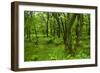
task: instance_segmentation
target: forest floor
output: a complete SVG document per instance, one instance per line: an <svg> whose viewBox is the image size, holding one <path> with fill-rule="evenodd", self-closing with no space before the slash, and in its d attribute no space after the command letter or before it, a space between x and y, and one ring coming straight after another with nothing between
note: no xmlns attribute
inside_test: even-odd
<svg viewBox="0 0 100 73"><path fill-rule="evenodd" d="M88 43L84 41L86 40L84 40L83 44L84 42L87 43L81 46L82 47L84 48L82 49L80 49L78 53L74 56L73 56L70 54L66 54L64 47L63 41L58 41L62 39L49 40L51 39L48 38L38 38L38 43L33 41L26 41L25 39L25 44L24 48L25 46L24 55L24 60L27 61L40 61L45 60L43 61L50 60L61 60L76 59L83 59L90 58L89 50L91 49L86 49L90 47L86 44Z"/></svg>

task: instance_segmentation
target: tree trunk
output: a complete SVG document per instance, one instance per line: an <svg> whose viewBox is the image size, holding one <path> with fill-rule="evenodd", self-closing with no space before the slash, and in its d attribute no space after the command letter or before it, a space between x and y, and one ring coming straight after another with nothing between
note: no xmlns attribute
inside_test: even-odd
<svg viewBox="0 0 100 73"><path fill-rule="evenodd" d="M74 15L70 16L70 18L65 28L64 34L64 38L65 50L66 52L72 54L73 53L72 50L73 50L72 47L72 42L71 29L73 25L76 18L76 14L72 14Z"/></svg>
<svg viewBox="0 0 100 73"><path fill-rule="evenodd" d="M48 38L48 30L49 18L49 13L47 13L47 19L46 28L46 32Z"/></svg>

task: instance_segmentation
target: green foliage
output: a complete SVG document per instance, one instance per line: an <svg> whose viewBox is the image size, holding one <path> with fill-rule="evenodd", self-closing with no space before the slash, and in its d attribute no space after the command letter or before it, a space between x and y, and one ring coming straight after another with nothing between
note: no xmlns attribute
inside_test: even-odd
<svg viewBox="0 0 100 73"><path fill-rule="evenodd" d="M73 13L51 12L42 12L28 11L24 11L24 49L25 47L24 54L24 60L27 61L34 61L51 60L60 60L77 59L83 59L90 58L90 15L88 14L79 14Z"/></svg>
<svg viewBox="0 0 100 73"><path fill-rule="evenodd" d="M58 38L54 39L55 46L56 45L64 44L63 43L63 39L61 38Z"/></svg>
<svg viewBox="0 0 100 73"><path fill-rule="evenodd" d="M53 43L53 39L51 38L47 38L49 37L45 38L46 43L49 43L47 44L52 43Z"/></svg>

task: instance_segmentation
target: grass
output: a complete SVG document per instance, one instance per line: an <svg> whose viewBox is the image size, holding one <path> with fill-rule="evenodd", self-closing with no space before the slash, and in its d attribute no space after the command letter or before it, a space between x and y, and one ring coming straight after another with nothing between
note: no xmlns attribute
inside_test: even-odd
<svg viewBox="0 0 100 73"><path fill-rule="evenodd" d="M25 48L24 53L24 60L27 61L40 61L44 60L42 61L51 60L61 60L76 59L83 59L90 58L90 49L88 43L85 39L81 42L83 44L79 47L82 49L78 49L76 54L73 56L70 54L66 54L64 47L63 40L59 38L57 38L54 40L55 39L51 39L48 37L49 38L45 37L39 37L38 39L38 43L34 42L36 41L35 37L34 40L29 41L25 40L25 45L24 43L25 47L24 45Z"/></svg>

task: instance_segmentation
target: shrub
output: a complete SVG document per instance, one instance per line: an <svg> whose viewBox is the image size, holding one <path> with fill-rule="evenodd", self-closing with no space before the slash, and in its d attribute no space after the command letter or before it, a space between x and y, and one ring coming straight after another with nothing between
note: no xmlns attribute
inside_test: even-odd
<svg viewBox="0 0 100 73"><path fill-rule="evenodd" d="M33 55L31 59L33 61L37 61L38 60L38 56L37 55Z"/></svg>
<svg viewBox="0 0 100 73"><path fill-rule="evenodd" d="M53 43L53 39L51 38L45 38L46 43L49 43L47 44L52 43Z"/></svg>
<svg viewBox="0 0 100 73"><path fill-rule="evenodd" d="M60 38L56 38L54 41L55 44L58 45L62 44L63 42L64 41Z"/></svg>

